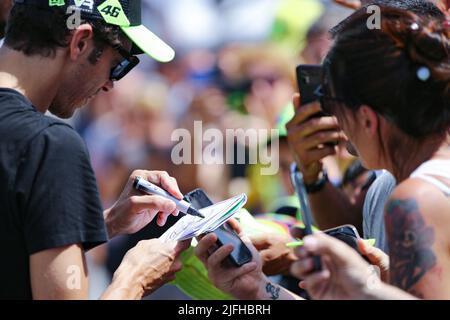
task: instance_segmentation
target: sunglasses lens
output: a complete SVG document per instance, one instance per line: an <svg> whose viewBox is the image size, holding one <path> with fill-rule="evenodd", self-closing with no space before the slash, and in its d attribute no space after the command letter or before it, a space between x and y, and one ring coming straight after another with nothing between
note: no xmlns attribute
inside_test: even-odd
<svg viewBox="0 0 450 320"><path fill-rule="evenodd" d="M110 79L113 81L117 81L121 79L128 73L139 63L139 59L136 57L130 57L130 60L126 59L124 60L115 67L112 69Z"/></svg>

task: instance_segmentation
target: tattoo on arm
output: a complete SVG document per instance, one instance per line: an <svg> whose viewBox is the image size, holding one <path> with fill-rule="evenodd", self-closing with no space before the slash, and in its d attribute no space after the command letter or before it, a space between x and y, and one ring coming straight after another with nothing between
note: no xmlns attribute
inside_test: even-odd
<svg viewBox="0 0 450 320"><path fill-rule="evenodd" d="M393 285L413 293L413 288L429 270L436 265L436 257L432 250L432 247L435 240L435 234L432 227L425 225L425 221L420 213L417 203L414 199L408 199L404 200L392 200L387 204L386 213L386 225L389 241L390 263L390 280Z"/></svg>
<svg viewBox="0 0 450 320"><path fill-rule="evenodd" d="M269 293L272 300L277 300L279 297L280 288L273 285L271 283L267 283L266 286L266 292Z"/></svg>

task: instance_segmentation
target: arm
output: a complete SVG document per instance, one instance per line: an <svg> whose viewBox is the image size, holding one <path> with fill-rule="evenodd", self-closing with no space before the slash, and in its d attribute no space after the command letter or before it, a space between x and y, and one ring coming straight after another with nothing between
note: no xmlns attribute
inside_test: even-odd
<svg viewBox="0 0 450 320"><path fill-rule="evenodd" d="M144 296L153 292L161 286L175 278L175 273L181 270L182 265L179 259L179 255L190 246L190 240L179 242L174 241L164 243L157 239L140 241L136 246L128 251L119 267L114 274L113 280L111 284L103 294L101 299L140 299Z"/></svg>
<svg viewBox="0 0 450 320"><path fill-rule="evenodd" d="M397 288L384 283L379 278L373 267L366 263L357 252L341 241L331 237L323 233L318 233L304 238L304 245L295 250L299 260L292 265L291 272L298 278L304 279L300 282L300 287L308 291L308 292L313 299L391 299L415 299L415 297ZM313 263L312 256L320 256L322 260L322 271L313 271Z"/></svg>
<svg viewBox="0 0 450 320"><path fill-rule="evenodd" d="M385 217L390 257L390 283L418 297L426 299L450 299L449 274L448 228L450 224L450 217L444 213L449 213L448 199L440 192L431 185L418 179L408 179L399 185L394 191L386 206Z"/></svg>
<svg viewBox="0 0 450 320"><path fill-rule="evenodd" d="M240 267L227 266L225 262L226 257L232 252L233 248L231 244L225 245L216 250L215 244L217 239L216 235L211 233L201 239L196 248L195 253L208 270L208 277L217 288L239 299L252 300L271 300L284 299L289 300L301 298L281 286L272 283L262 272L262 261L257 251L248 238L241 237L251 251L253 257L252 261Z"/></svg>
<svg viewBox="0 0 450 320"><path fill-rule="evenodd" d="M343 134L340 130L336 118L332 117L309 118L321 110L319 103L312 103L300 107L300 97L297 93L293 99L295 110L295 115L293 119L287 123L286 127L288 132L288 141L297 163L299 169L303 174L305 183L311 184L317 180L322 169L322 159L328 156L337 154L335 148L327 145L321 148L318 147L325 143L346 140ZM316 222L320 229L326 229L338 226L344 224L352 224L360 231L362 228L362 201L357 201L356 204L352 204L346 195L339 189L335 187L330 183L326 183L325 187L321 191L307 196Z"/></svg>
<svg viewBox="0 0 450 320"><path fill-rule="evenodd" d="M327 182L323 189L316 193L308 195L308 198L314 218L319 228L324 230L345 224L353 224L362 235L362 213L363 209L362 207L363 201L356 201L353 205L343 191ZM363 199L367 193L367 189L358 196Z"/></svg>
<svg viewBox="0 0 450 320"><path fill-rule="evenodd" d="M51 249L32 254L29 259L30 263L30 276L33 299L53 299L57 300L68 299L88 299L88 283L87 270L85 258L82 248L77 244L67 246Z"/></svg>

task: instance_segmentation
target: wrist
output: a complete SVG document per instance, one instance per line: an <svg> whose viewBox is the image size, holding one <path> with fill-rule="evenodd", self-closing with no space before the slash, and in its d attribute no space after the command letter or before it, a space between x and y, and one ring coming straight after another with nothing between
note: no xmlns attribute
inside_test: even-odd
<svg viewBox="0 0 450 320"><path fill-rule="evenodd" d="M310 183L304 180L306 192L309 194L313 194L322 191L328 181L328 177L327 173L325 169L323 169L319 174L314 182Z"/></svg>
<svg viewBox="0 0 450 320"><path fill-rule="evenodd" d="M114 210L112 206L111 208L104 210L103 214L106 227L108 235L108 239L112 239L114 237L118 235L118 234L116 231L114 217L113 210Z"/></svg>
<svg viewBox="0 0 450 320"><path fill-rule="evenodd" d="M104 299L118 299L122 300L126 299L131 300L137 300L141 299L144 295L144 289L140 280L139 274L138 276L130 270L124 270L125 268L120 267L114 274L113 279L111 284L105 292L103 296Z"/></svg>
<svg viewBox="0 0 450 320"><path fill-rule="evenodd" d="M278 300L280 296L281 287L277 284L275 284L271 281L265 276L264 276L259 283L259 287L258 292L255 298L255 300Z"/></svg>

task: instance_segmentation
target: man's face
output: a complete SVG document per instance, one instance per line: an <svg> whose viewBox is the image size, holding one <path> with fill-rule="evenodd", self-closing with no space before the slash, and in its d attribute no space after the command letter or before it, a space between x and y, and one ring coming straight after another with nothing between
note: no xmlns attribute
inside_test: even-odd
<svg viewBox="0 0 450 320"><path fill-rule="evenodd" d="M113 83L110 79L111 69L117 65L123 58L118 52L109 45L105 46L97 58L95 64L91 61L93 53L95 49L93 40L91 40L90 47L88 51L90 53L84 55L72 63L62 77L61 84L57 93L49 108L50 112L61 118L70 118L77 108L87 105L90 100L102 90L107 91L113 89ZM131 46L129 42L126 46L127 51Z"/></svg>

